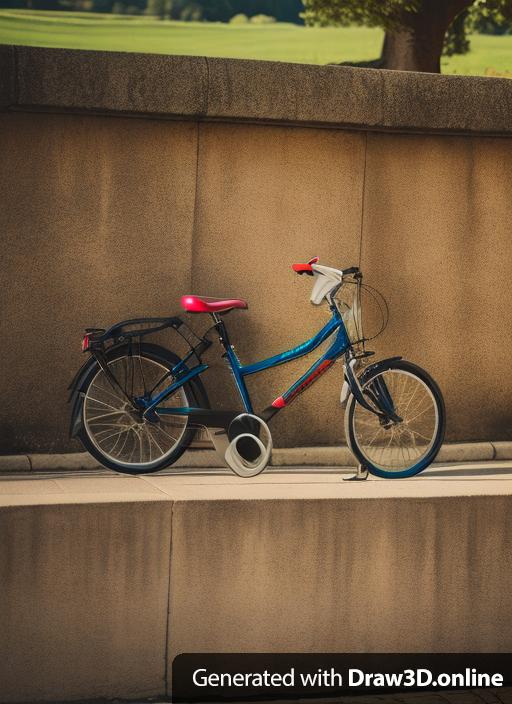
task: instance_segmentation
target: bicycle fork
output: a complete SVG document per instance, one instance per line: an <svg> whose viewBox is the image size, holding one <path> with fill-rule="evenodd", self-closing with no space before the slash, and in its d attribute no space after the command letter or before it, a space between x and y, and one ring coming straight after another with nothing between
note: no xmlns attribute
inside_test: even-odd
<svg viewBox="0 0 512 704"><path fill-rule="evenodd" d="M400 423L403 419L397 414L391 394L384 379L376 377L364 391L355 370L359 360L354 356L351 360L347 354L344 366L344 383L341 391L340 400L342 404L346 401L351 393L359 404L367 410L378 416L380 422L385 428L389 428L393 424ZM363 481L367 479L369 471L367 467L359 463L355 475L343 479L345 481ZM366 398L370 398L371 404Z"/></svg>
<svg viewBox="0 0 512 704"><path fill-rule="evenodd" d="M343 403L347 400L350 393L354 396L357 402L366 409L379 417L383 425L388 425L392 422L399 423L403 420L396 412L391 394L384 379L378 377L373 380L364 391L355 371L355 369L359 358L355 357L346 361L344 365L344 376L345 380L341 391L340 402ZM371 403L366 399L365 394L370 399Z"/></svg>

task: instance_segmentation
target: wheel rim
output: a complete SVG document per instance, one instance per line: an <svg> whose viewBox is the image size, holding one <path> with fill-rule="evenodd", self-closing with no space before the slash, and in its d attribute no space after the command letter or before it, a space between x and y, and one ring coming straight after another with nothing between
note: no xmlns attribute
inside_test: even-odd
<svg viewBox="0 0 512 704"><path fill-rule="evenodd" d="M169 378L161 380L168 368L152 359L137 355L119 357L109 362L108 366L121 388L114 387L103 370L99 370L88 387L84 400L84 426L91 441L99 452L108 460L118 465L127 467L134 466L149 467L159 464L173 453L180 443L187 426L188 417L160 415L152 422L144 418L134 410L128 399L142 397L150 391L153 397L169 385ZM185 407L189 405L182 386L171 396L161 402L160 407Z"/></svg>
<svg viewBox="0 0 512 704"><path fill-rule="evenodd" d="M403 472L416 466L430 454L435 442L439 425L439 417L438 406L431 390L424 381L412 373L399 369L389 369L372 378L363 386L363 390L368 390L377 378L384 380L393 401L396 414L402 418L402 422L392 423L387 427L382 425L378 416L355 403L353 419L353 431L357 445L364 458L377 469L388 472Z"/></svg>

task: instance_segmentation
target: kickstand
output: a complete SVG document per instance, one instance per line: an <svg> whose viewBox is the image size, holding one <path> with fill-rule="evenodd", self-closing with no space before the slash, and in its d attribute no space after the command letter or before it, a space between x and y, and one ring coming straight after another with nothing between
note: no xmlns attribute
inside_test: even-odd
<svg viewBox="0 0 512 704"><path fill-rule="evenodd" d="M368 470L363 464L359 464L357 468L356 473L352 476L344 478L343 477L343 481L363 481L367 479L368 475Z"/></svg>

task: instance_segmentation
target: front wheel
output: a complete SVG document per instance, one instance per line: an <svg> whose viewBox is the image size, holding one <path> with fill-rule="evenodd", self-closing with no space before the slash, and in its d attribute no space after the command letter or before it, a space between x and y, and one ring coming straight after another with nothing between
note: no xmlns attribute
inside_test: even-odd
<svg viewBox="0 0 512 704"><path fill-rule="evenodd" d="M413 476L425 469L435 458L443 442L445 427L445 408L441 392L435 381L422 368L404 360L394 360L362 374L361 383L364 396L373 405L376 398L381 399L394 418L384 418L366 409L351 395L347 404L345 416L345 430L347 441L356 458L374 475L385 478L401 478Z"/></svg>

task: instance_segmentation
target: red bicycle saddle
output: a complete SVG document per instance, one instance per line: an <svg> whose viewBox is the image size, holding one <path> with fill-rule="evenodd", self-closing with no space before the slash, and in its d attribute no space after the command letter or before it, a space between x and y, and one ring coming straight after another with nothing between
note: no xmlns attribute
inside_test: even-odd
<svg viewBox="0 0 512 704"><path fill-rule="evenodd" d="M196 313L215 313L226 312L233 309L247 309L248 305L246 301L242 299L221 299L210 297L191 295L186 295L181 298L181 305L187 312Z"/></svg>

